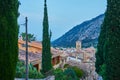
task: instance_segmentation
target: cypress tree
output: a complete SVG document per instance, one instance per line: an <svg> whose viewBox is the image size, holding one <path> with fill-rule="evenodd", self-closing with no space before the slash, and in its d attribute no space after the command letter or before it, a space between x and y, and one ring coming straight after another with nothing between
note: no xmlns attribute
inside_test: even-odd
<svg viewBox="0 0 120 80"><path fill-rule="evenodd" d="M120 0L108 0L107 3L108 3L106 15L106 31L107 29L106 34L106 39L107 37L105 44L105 60L106 68L106 72L105 77L106 75L106 80L120 80L120 50L119 52L120 48Z"/></svg>
<svg viewBox="0 0 120 80"><path fill-rule="evenodd" d="M105 60L101 63L105 65L103 78L105 79L103 80L120 80L120 67L119 69L120 65L120 50L119 52L120 48L120 7L119 3L120 5L120 0L107 0L107 9L105 15L104 24L103 22L103 27L105 31L106 32L102 32L101 30L101 34L105 34L105 39L104 37L103 39L100 35L102 41L102 38L104 42L104 44L103 42L104 47L101 47L103 52L100 54L104 56L99 56L98 53L95 55L99 57L96 57L97 61L96 59L97 62L96 63L98 62L99 58ZM96 65L96 69L97 68L99 68L100 65L99 63L98 67ZM97 45L102 44L99 40L99 44ZM99 47L98 50L100 50ZM100 69L98 69L99 72Z"/></svg>
<svg viewBox="0 0 120 80"><path fill-rule="evenodd" d="M16 65L18 58L18 26L17 22L18 14L18 8L19 4L18 0L0 0L0 80L14 80L15 75Z"/></svg>
<svg viewBox="0 0 120 80"><path fill-rule="evenodd" d="M99 73L100 73L102 65L104 64L104 51L103 53L104 46L106 35L105 31L106 33L106 31L103 25L101 27L101 32L99 37L98 40L97 50L96 55L96 63L95 64L96 68L96 72Z"/></svg>
<svg viewBox="0 0 120 80"><path fill-rule="evenodd" d="M48 18L47 9L46 0L44 2L44 12L43 25L43 34L42 47L42 72L45 73L51 70L52 69L51 58L51 54L50 43L50 39L51 35L49 35L49 29Z"/></svg>

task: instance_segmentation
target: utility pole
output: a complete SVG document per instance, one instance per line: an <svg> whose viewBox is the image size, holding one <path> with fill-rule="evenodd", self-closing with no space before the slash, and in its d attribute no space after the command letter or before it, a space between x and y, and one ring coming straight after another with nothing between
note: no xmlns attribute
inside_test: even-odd
<svg viewBox="0 0 120 80"><path fill-rule="evenodd" d="M26 37L26 80L28 80L29 76L28 78L28 32L27 28L28 20L26 16L25 19L25 25Z"/></svg>

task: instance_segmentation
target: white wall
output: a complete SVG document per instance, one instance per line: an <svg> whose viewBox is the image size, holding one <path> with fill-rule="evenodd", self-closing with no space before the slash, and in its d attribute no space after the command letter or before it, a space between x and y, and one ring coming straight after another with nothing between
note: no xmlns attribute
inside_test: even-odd
<svg viewBox="0 0 120 80"><path fill-rule="evenodd" d="M81 60L73 57L68 56L70 57L67 57L67 61L72 61L81 62Z"/></svg>

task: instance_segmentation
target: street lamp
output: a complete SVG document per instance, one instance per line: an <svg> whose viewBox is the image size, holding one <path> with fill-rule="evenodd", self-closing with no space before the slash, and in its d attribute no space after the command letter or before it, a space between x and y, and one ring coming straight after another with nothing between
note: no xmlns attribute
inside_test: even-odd
<svg viewBox="0 0 120 80"><path fill-rule="evenodd" d="M26 79L24 80L28 80L29 76L28 78L29 74L28 71L29 71L28 67L29 69L28 64L28 28L27 30L28 23L28 19L29 18L25 17L25 23L20 25L25 25L25 29L26 41L25 39L26 45L25 43L26 51L26 56L25 54L26 58L26 62L25 60L26 66Z"/></svg>
<svg viewBox="0 0 120 80"><path fill-rule="evenodd" d="M26 38L26 80L28 80L28 74L29 76L28 71L28 31L27 27L28 21L27 17L25 17L25 26Z"/></svg>

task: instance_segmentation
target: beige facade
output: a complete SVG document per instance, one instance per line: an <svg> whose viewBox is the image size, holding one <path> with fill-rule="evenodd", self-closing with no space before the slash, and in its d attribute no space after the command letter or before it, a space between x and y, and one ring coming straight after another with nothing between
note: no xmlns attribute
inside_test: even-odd
<svg viewBox="0 0 120 80"><path fill-rule="evenodd" d="M34 41L32 42L28 42L28 52L37 53L41 53L42 49L42 46L40 42L36 42ZM19 39L18 44L19 49L24 50L25 50L25 45L26 47L25 42L26 41L20 40Z"/></svg>
<svg viewBox="0 0 120 80"><path fill-rule="evenodd" d="M28 42L28 53L29 51L28 58L29 56L28 60L29 62L28 63L34 64L32 65L38 69L36 70L40 71L41 67L42 57L42 44L39 42L33 41L35 42ZM51 47L52 58L52 62L51 62L53 66L53 67L57 68L59 65L61 61L61 56L58 54L60 53L58 53L53 49ZM18 41L19 53L19 59L24 61L25 63L25 49L26 51L25 46L25 41L21 40Z"/></svg>

